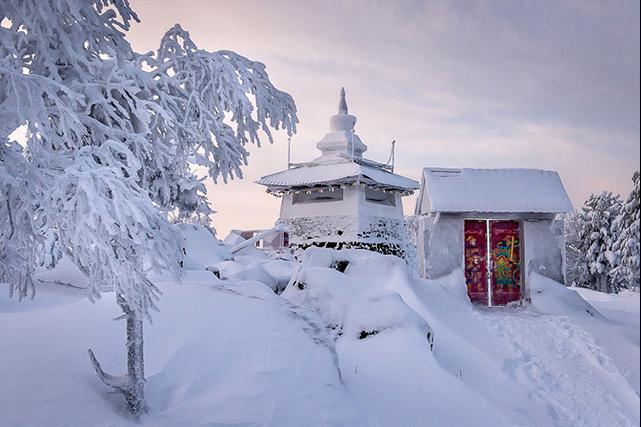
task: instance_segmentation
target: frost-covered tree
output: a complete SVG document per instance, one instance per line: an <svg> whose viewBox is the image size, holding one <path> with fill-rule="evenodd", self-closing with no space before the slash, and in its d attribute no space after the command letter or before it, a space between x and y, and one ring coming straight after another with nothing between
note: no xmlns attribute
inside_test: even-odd
<svg viewBox="0 0 641 427"><path fill-rule="evenodd" d="M613 246L616 239L614 223L621 210L621 200L619 196L607 191L597 195L592 194L585 203L577 217L578 224L577 249L585 259L587 274L586 280L579 284L603 292L618 292L621 283L613 280L611 273L618 264L617 254L613 250Z"/></svg>
<svg viewBox="0 0 641 427"><path fill-rule="evenodd" d="M633 188L622 208L621 213L614 223L614 226L617 233L617 238L613 245L613 250L616 254L618 259L618 264L611 273L612 280L618 283L622 283L626 287L639 288L640 260L640 200L639 171L635 171L632 178Z"/></svg>
<svg viewBox="0 0 641 427"><path fill-rule="evenodd" d="M574 286L587 287L589 279L588 274L588 264L586 256L582 251L581 231L583 223L581 213L574 213L567 215L564 219L564 224L566 256L566 263L565 267L566 273L566 282Z"/></svg>
<svg viewBox="0 0 641 427"><path fill-rule="evenodd" d="M271 143L270 127L295 132L296 114L293 99L270 84L264 65L228 51L208 52L198 49L185 31L177 25L166 33L157 52L142 55L134 52L125 37L132 21L139 20L127 0L68 0L48 1L3 0L0 15L0 280L9 283L11 293L23 297L36 294L32 276L37 265L54 266L64 253L89 279L89 299L98 299L104 290L114 291L127 323L128 370L123 378L106 375L90 350L90 357L103 382L124 393L129 411L137 415L144 411L143 321L150 313L160 292L148 278L149 271L167 271L179 278L180 238L166 218L170 213L178 217L206 219L210 211L202 178L195 174L196 166L206 167L210 179L238 177L247 159L246 142L259 144L258 131L264 131ZM25 129L26 141L15 141L15 129Z"/></svg>

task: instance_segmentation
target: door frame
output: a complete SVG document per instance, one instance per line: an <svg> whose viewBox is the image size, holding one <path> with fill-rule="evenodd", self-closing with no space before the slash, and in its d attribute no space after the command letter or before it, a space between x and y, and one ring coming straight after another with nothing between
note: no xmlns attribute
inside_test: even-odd
<svg viewBox="0 0 641 427"><path fill-rule="evenodd" d="M520 263L519 267L521 280L520 281L520 288L521 302L525 297L525 293L526 289L525 284L526 280L524 267L525 265L524 258L525 254L524 233L524 222L522 218L507 217L499 218L501 217L467 216L463 218L463 230L465 230L465 221L486 221L486 277L488 293L488 303L487 307L503 307L500 305L492 305L492 270L491 253L490 249L491 245L491 221L512 221L518 223L519 231L519 237L520 241L519 248ZM463 269L465 272L465 258L463 255ZM461 240L465 243L465 237Z"/></svg>

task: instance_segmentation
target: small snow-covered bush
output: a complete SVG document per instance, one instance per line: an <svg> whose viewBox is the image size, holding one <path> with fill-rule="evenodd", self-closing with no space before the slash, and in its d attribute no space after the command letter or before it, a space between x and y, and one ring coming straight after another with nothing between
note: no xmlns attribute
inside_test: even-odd
<svg viewBox="0 0 641 427"><path fill-rule="evenodd" d="M316 248L310 248L305 251L301 265L292 278L282 295L292 303L312 309L319 315L335 339L366 339L392 329L408 328L425 337L431 348L434 336L432 329L426 320L409 307L399 294L397 286L409 286L411 279L406 263L400 258L364 250L347 250L339 251Z"/></svg>

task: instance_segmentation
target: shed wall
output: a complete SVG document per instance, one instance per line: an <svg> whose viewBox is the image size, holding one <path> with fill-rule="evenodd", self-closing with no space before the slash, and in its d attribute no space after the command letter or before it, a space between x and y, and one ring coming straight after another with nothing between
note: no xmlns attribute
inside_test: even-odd
<svg viewBox="0 0 641 427"><path fill-rule="evenodd" d="M532 271L561 283L565 283L564 264L564 228L562 220L554 220L547 219L537 221L531 220L523 221L524 241L524 252L526 281Z"/></svg>
<svg viewBox="0 0 641 427"><path fill-rule="evenodd" d="M538 219L534 214L523 215L495 214L483 214L441 214L437 221L436 217L421 216L417 242L419 259L419 271L422 277L434 279L448 274L458 268L463 268L464 246L464 221L469 218L482 219L508 219L521 220L523 241L523 250L524 280L526 280L530 272L536 272L564 284L564 244L563 221L554 219L552 215L542 215Z"/></svg>
<svg viewBox="0 0 641 427"><path fill-rule="evenodd" d="M418 238L420 263L419 270L424 278L437 278L446 275L463 266L464 248L464 220L458 216L441 215L438 219L426 217L422 217L422 225L419 232L423 235Z"/></svg>

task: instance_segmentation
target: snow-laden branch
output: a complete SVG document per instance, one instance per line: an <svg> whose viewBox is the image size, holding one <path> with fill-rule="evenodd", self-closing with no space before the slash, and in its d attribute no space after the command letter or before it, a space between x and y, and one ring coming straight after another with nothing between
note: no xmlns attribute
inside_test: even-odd
<svg viewBox="0 0 641 427"><path fill-rule="evenodd" d="M165 138L178 141L178 155L192 159L197 164L208 168L209 176L215 180L220 176L225 182L234 176L242 176L241 168L246 162L248 153L243 146L248 142L260 145L259 131L263 131L271 143L273 138L270 128L283 129L290 135L296 130L296 107L290 95L275 88L266 73L264 64L250 60L231 51L208 52L197 48L186 31L179 25L175 25L164 36L154 59L154 77L161 89L157 94L158 102L176 118L172 133L165 134ZM152 122L152 128L163 123Z"/></svg>

